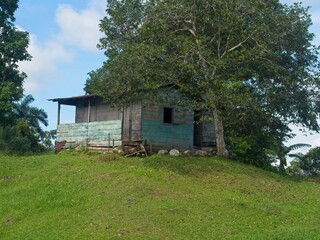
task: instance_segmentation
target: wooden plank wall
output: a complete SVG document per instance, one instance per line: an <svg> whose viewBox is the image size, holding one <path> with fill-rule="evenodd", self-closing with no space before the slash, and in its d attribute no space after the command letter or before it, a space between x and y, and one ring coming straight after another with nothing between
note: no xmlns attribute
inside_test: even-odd
<svg viewBox="0 0 320 240"><path fill-rule="evenodd" d="M90 122L98 122L103 121L120 120L121 118L121 112L117 109L112 108L106 104L98 102L99 103L93 103L91 107L90 108ZM76 123L84 123L88 121L88 106L87 106L83 103L79 103L76 108Z"/></svg>
<svg viewBox="0 0 320 240"><path fill-rule="evenodd" d="M96 115L95 121L108 121L117 120L121 120L121 111L117 109L112 108L106 104L104 103L100 103L102 104L98 104L95 109Z"/></svg>
<svg viewBox="0 0 320 240"><path fill-rule="evenodd" d="M121 145L121 120L111 120L113 121L95 122L87 123L65 124L59 125L57 129L57 142L65 141L69 144L79 145L100 146L108 146L109 142L109 135L112 146L114 139L114 145L117 146Z"/></svg>
<svg viewBox="0 0 320 240"><path fill-rule="evenodd" d="M209 122L207 123L202 123L202 141L203 147L208 147L215 146L216 142L215 140L215 136L214 123L213 122Z"/></svg>
<svg viewBox="0 0 320 240"><path fill-rule="evenodd" d="M132 104L131 107L131 141L141 141L141 124L142 112L142 108L140 103L136 103L138 104Z"/></svg>
<svg viewBox="0 0 320 240"><path fill-rule="evenodd" d="M142 138L148 142L155 146L161 146L165 148L173 148L173 147L189 149L189 148L193 148L193 111L187 111L163 104L160 104L148 102L149 103L144 104L142 110ZM173 116L173 123L169 124L163 123L163 107L171 107L174 109Z"/></svg>
<svg viewBox="0 0 320 240"><path fill-rule="evenodd" d="M130 144L134 142L140 142L141 140L141 112L142 114L141 107L141 103L134 103L125 108L124 115L123 132L122 139L125 144Z"/></svg>
<svg viewBox="0 0 320 240"><path fill-rule="evenodd" d="M76 116L75 123L86 123L88 119L88 108L83 106L78 106L80 105L76 106Z"/></svg>

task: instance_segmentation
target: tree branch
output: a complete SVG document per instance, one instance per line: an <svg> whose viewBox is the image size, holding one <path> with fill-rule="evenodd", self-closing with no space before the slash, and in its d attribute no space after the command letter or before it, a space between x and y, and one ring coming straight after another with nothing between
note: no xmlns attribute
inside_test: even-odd
<svg viewBox="0 0 320 240"><path fill-rule="evenodd" d="M240 47L251 38L252 38L253 35L255 31L254 31L249 35L251 36L249 36L238 44L234 46L229 49L226 49L224 53L222 54L221 58L225 56L226 54L235 50Z"/></svg>

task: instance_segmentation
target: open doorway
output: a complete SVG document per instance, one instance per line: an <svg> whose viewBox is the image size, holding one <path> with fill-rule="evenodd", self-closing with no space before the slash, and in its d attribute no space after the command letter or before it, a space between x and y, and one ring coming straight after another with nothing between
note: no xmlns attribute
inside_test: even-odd
<svg viewBox="0 0 320 240"><path fill-rule="evenodd" d="M201 118L200 115L200 111L194 111L194 123L193 142L194 146L197 147L201 148L203 144L202 141L203 137L202 139L203 132L202 134L203 127L202 129L202 123L200 122Z"/></svg>

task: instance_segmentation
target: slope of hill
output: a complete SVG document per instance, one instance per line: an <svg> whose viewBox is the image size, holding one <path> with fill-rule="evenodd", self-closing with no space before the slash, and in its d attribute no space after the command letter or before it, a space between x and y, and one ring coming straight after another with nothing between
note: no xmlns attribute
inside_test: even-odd
<svg viewBox="0 0 320 240"><path fill-rule="evenodd" d="M290 178L235 162L214 158L202 158L190 157L172 158L168 156L154 156L142 159L136 158L124 158L113 155L88 155L76 153L62 153L55 155L20 157L0 156L0 239L173 239L319 239L320 233L320 180Z"/></svg>

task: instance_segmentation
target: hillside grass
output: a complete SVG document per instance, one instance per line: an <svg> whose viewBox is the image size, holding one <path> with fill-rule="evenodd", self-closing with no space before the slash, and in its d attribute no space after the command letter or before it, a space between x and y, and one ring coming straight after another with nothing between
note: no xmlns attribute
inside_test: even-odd
<svg viewBox="0 0 320 240"><path fill-rule="evenodd" d="M300 179L284 176L239 163L216 158L198 157L183 157L175 158L157 155L147 158L125 158L113 155L90 155L75 153L62 153L49 155L24 157L0 156L0 239L211 239L320 239L320 179Z"/></svg>

